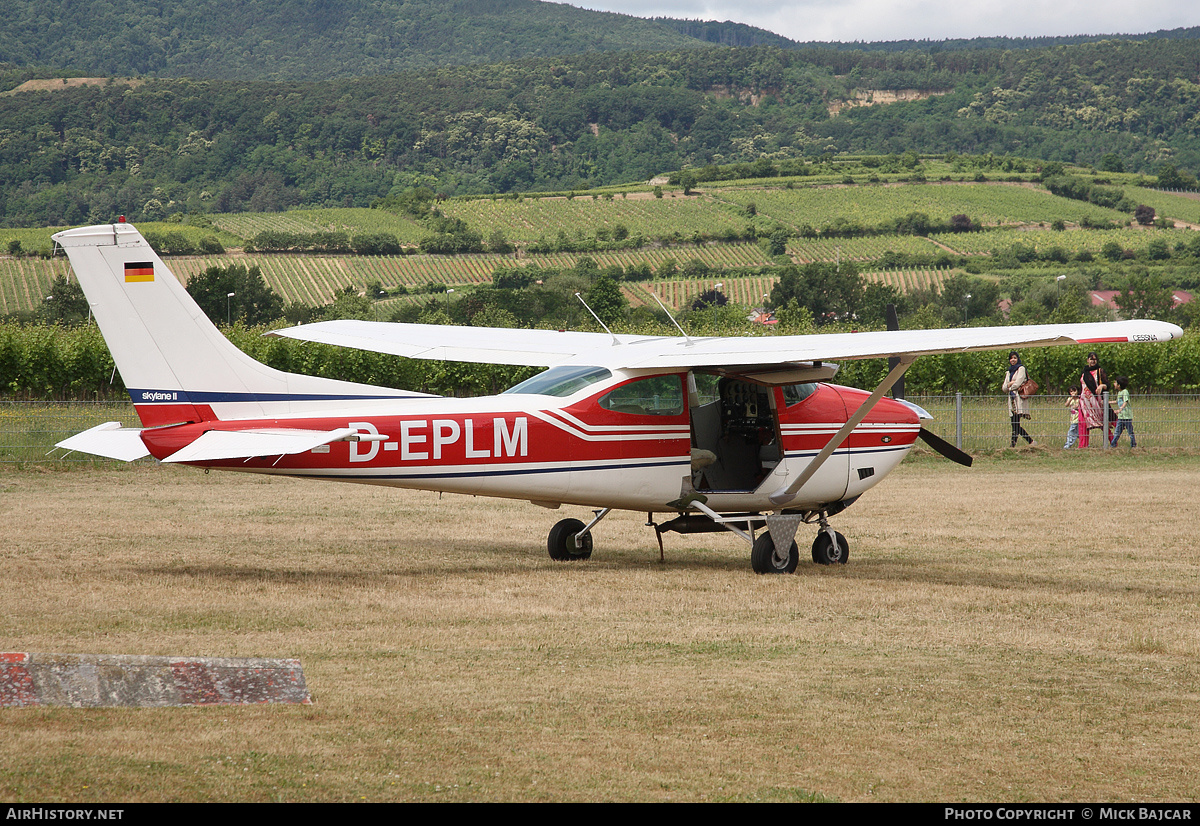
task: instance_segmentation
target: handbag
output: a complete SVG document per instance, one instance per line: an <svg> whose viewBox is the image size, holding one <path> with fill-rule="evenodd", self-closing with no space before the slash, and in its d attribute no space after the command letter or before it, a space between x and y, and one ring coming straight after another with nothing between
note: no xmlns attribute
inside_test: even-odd
<svg viewBox="0 0 1200 826"><path fill-rule="evenodd" d="M1029 379L1018 388L1017 392L1021 399L1026 399L1037 393L1039 385L1031 379Z"/></svg>

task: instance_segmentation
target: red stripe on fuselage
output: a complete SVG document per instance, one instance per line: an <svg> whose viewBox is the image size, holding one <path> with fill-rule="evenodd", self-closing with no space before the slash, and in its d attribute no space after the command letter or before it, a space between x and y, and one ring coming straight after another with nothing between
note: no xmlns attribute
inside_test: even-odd
<svg viewBox="0 0 1200 826"><path fill-rule="evenodd" d="M211 407L207 405L201 405L166 403L158 404L135 404L135 409L144 427L150 428L186 422L198 422L215 420Z"/></svg>
<svg viewBox="0 0 1200 826"><path fill-rule="evenodd" d="M690 444L687 434L634 439L628 433L592 440L573 435L568 431L527 411L411 416L365 416L356 420L325 418L274 419L202 422L144 432L143 437L152 455L164 460L210 430L232 431L285 428L326 431L353 426L363 432L375 431L388 438L379 442L334 442L327 453L309 451L280 458L276 455L262 457L268 465L282 469L321 468L411 468L470 465L587 462L638 458L645 459L688 456ZM245 468L255 466L256 458L248 464L239 458L197 464Z"/></svg>

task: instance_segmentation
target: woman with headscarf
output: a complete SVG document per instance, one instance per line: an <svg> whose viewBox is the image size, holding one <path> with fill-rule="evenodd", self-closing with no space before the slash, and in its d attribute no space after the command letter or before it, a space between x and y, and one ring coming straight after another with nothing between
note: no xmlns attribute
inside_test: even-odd
<svg viewBox="0 0 1200 826"><path fill-rule="evenodd" d="M1089 430L1104 427L1106 418L1102 403L1102 396L1109 386L1109 381L1105 370L1099 366L1097 354L1091 351L1087 356L1087 362L1080 378L1081 388L1078 412L1079 418L1079 448L1089 447Z"/></svg>
<svg viewBox="0 0 1200 826"><path fill-rule="evenodd" d="M1009 357L1009 367L1002 383L1002 391L1008 393L1008 402L1012 429L1010 447L1015 447L1019 436L1025 438L1029 444L1033 444L1033 438L1022 428L1020 420L1030 418L1027 399L1022 397L1019 391L1021 387L1029 378L1027 369L1023 364L1016 350L1011 350Z"/></svg>

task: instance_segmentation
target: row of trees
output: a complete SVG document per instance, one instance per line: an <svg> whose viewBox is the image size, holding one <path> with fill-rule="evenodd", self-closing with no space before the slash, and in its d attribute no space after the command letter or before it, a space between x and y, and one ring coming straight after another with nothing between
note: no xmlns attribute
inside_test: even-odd
<svg viewBox="0 0 1200 826"><path fill-rule="evenodd" d="M531 375L536 369L489 365L421 361L278 338L263 338L268 327L235 325L224 331L248 355L278 369L447 395L495 393ZM7 398L71 399L124 398L125 388L96 325L65 327L0 323L0 387ZM1124 374L1133 377L1139 390L1149 392L1200 392L1200 336L1191 331L1178 340L1154 346L1097 345L1090 347L1033 348L1022 353L1032 377L1048 392L1061 392L1077 384L1087 349L1097 350L1110 375ZM1005 364L1004 352L980 352L919 358L905 377L909 394L995 393ZM867 388L875 386L887 371L886 359L843 362L838 383ZM694 333L724 333L720 307L709 311L707 327L693 319ZM436 310L424 315L425 320L437 320Z"/></svg>

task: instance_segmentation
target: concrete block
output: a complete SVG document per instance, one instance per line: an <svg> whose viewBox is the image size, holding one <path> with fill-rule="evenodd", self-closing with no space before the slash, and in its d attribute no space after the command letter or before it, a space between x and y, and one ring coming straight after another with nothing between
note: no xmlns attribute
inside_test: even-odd
<svg viewBox="0 0 1200 826"><path fill-rule="evenodd" d="M82 707L154 707L272 703L311 703L300 661L291 659L181 657L34 653L0 653L0 707L57 706Z"/></svg>

